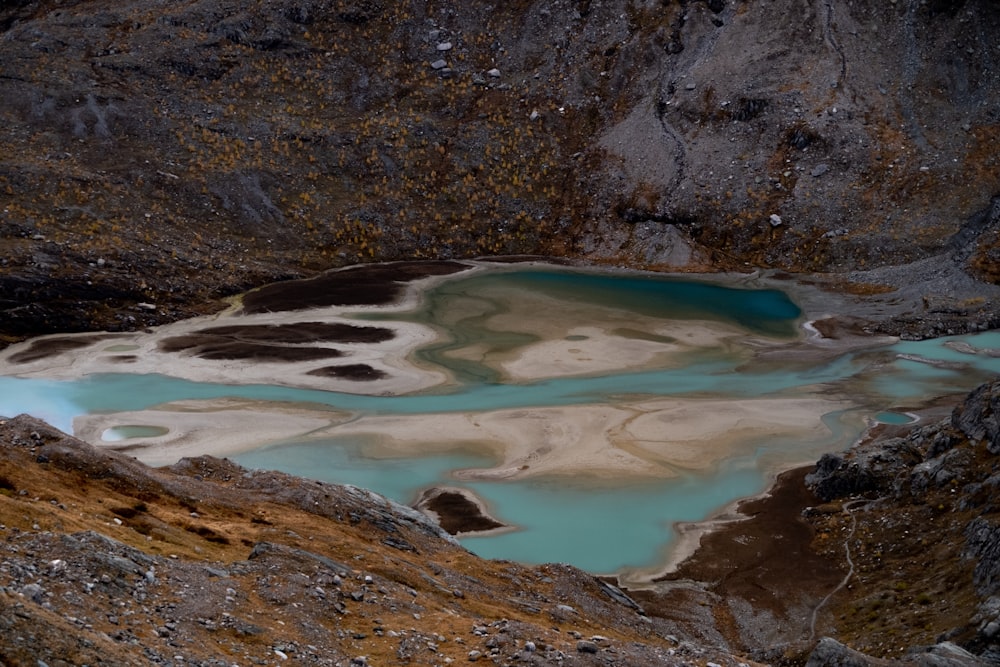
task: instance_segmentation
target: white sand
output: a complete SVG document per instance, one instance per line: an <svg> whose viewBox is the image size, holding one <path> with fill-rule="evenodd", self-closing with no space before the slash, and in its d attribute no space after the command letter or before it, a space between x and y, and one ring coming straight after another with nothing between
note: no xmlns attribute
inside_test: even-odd
<svg viewBox="0 0 1000 667"><path fill-rule="evenodd" d="M9 357L25 349L31 341L7 348L0 357L0 375L70 379L96 373L163 374L192 381L226 384L274 384L310 389L372 395L406 393L441 384L449 378L445 373L418 368L407 360L413 349L436 340L436 333L429 327L402 321L370 323L344 317L340 308L303 311L242 316L230 311L212 316L196 318L162 326L152 331L116 334L89 347L27 363L15 364L8 361ZM296 347L324 347L344 351L344 356L307 362L269 362L234 360L215 361L202 359L187 353L165 353L157 347L163 339L195 333L202 329L220 326L252 326L317 321L389 328L396 332L393 339L378 343L344 343L334 342L300 345ZM313 369L346 364L366 364L385 373L387 378L371 381L363 381L307 375ZM119 359L123 354L135 358L125 364Z"/></svg>
<svg viewBox="0 0 1000 667"><path fill-rule="evenodd" d="M108 446L100 435L113 425L148 425L169 428L167 435L132 439L112 446L136 446L128 451L145 461L158 465L196 454L228 455L290 438L365 436L372 456L412 456L435 451L474 449L490 451L498 463L492 468L459 472L462 477L497 479L559 474L669 477L681 470L705 470L767 439L799 438L814 441L825 434L820 416L845 406L837 401L802 395L759 399L667 398L628 403L421 415L365 415L349 420L340 413L248 401L174 404L136 413L82 416L75 421L76 434L93 443ZM163 326L151 332L120 334L87 348L22 365L3 362L25 346L13 346L0 357L0 373L62 378L102 372L161 373L194 381L239 384L273 384L365 394L404 394L447 382L446 372L419 368L407 361L411 351L436 339L433 328L407 322L361 322L345 317L346 309L333 308L242 316L237 305L224 313ZM703 321L671 321L529 293L495 289L458 298L440 314L446 321L481 316L492 330L535 336L540 341L510 350L491 348L488 343L471 343L453 356L486 362L514 382L680 364L693 352L724 348L750 359L762 349L802 346L751 337L732 325ZM325 344L348 353L343 358L297 363L209 361L188 355L160 352L159 341L219 325L262 325L319 321L391 327L397 335L390 341L371 344ZM365 363L386 373L386 379L364 382L306 375L319 366ZM413 307L422 289L447 277L411 284L402 303L387 307L350 308L388 312ZM121 355L135 356L130 364L114 360Z"/></svg>
<svg viewBox="0 0 1000 667"><path fill-rule="evenodd" d="M335 412L324 413L313 410L298 410L289 406L270 406L241 401L218 400L214 401L186 401L167 404L158 409L106 414L83 415L74 419L74 431L79 438L98 446L121 450L150 466L170 465L185 457L208 455L223 457L255 449L273 442L298 437L307 437L310 432L327 427L332 423L346 419L347 414ZM127 425L156 426L167 429L167 433L158 436L109 441L101 437L109 428Z"/></svg>

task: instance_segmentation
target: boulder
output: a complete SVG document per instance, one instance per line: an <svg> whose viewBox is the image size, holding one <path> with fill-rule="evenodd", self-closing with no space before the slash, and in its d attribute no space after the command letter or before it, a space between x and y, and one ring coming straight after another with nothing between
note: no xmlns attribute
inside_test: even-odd
<svg viewBox="0 0 1000 667"><path fill-rule="evenodd" d="M988 451L993 454L1000 454L1000 381L995 381L980 386L971 393L966 400L953 411L952 418L952 425L964 433L970 440L984 442Z"/></svg>

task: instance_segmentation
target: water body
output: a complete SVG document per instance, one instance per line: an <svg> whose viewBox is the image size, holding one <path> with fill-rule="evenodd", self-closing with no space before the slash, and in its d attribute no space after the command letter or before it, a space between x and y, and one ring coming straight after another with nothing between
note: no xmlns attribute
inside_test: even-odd
<svg viewBox="0 0 1000 667"><path fill-rule="evenodd" d="M401 395L372 395L256 383L221 384L171 377L169 365L160 374L100 373L64 380L47 379L42 371L16 378L9 363L0 379L0 414L32 413L72 432L75 418L122 415L120 422L97 431L105 442L155 441L171 423L178 401L189 414L223 399L260 412L290 406L314 416L325 425L291 437L282 436L233 457L242 464L370 488L403 503L413 502L420 490L441 485L464 488L482 498L496 517L514 527L503 534L464 538L465 545L481 555L530 562L568 562L599 573L655 567L676 542L675 523L702 520L733 501L763 491L775 469L848 446L869 418L892 423L935 395L964 392L1000 372L1000 333L856 349L838 354L802 356L801 310L785 293L775 290L749 290L647 275L505 267L449 278L428 289L416 308L406 313L367 311L357 319L408 321L435 329L439 340L414 351L410 358L418 367L446 374L444 381L429 389ZM503 454L489 438L468 437L457 418L510 425L510 439L536 434L522 425L542 422L535 454L544 459L549 440L580 426L577 422L601 407L632 412L607 437L620 451L650 462L650 475L592 470L570 475L550 467L538 475L489 476ZM738 401L764 399L778 411L805 395L831 401L831 409L815 417L815 428L742 430L724 450L713 449L727 434L683 443L684 460L668 458L655 441L672 436L692 416L672 409L675 400L699 410L693 421L741 424L743 415L732 416ZM166 421L147 425L133 420L137 411L151 411ZM135 350L124 340L108 346L109 351ZM202 413L211 422L214 407ZM705 460L694 464L704 446Z"/></svg>

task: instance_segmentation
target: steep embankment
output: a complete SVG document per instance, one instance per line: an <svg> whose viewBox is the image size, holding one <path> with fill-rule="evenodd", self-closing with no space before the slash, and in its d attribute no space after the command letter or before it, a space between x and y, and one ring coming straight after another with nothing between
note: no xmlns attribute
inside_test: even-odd
<svg viewBox="0 0 1000 667"><path fill-rule="evenodd" d="M1000 223L989 199L1000 192L1000 164L996 156L1000 7L988 0L882 3L747 1L434 3L327 0L141 2L21 0L0 6L0 194L0 305L5 339L58 330L139 327L208 308L207 301L263 282L357 261L537 252L659 268L770 267L799 271L862 271L941 255L932 267L946 278L907 297L908 327L922 330L996 321L975 285L953 279L965 269L995 281ZM860 292L882 292L927 279L927 266L900 272L850 276Z"/></svg>

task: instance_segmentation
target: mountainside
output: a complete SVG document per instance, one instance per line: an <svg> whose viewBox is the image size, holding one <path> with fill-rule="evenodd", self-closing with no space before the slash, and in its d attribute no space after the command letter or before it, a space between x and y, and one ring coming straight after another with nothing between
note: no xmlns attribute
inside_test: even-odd
<svg viewBox="0 0 1000 667"><path fill-rule="evenodd" d="M1000 178L998 96L1000 6L989 0L876 3L592 0L485 3L357 0L183 0L179 2L14 0L0 4L0 248L0 303L6 340L46 331L137 327L198 312L211 300L267 281L350 263L383 259L533 253L669 269L772 268L844 274L938 257L932 267L844 276L856 292L880 293L946 272L998 280ZM997 320L973 286L958 290L951 280L921 290L930 300L916 306L946 329Z"/></svg>
<svg viewBox="0 0 1000 667"><path fill-rule="evenodd" d="M501 3L418 0L0 0L0 346L46 332L136 329L219 309L222 299L269 282L367 261L532 254L658 270L771 272L851 295L858 301L851 335L879 332L915 337L1000 327L1000 4L994 0L517 0ZM96 450L27 416L0 418L0 661L11 665L126 664L413 664L750 665L974 665L1000 662L1000 532L997 528L998 383L976 390L949 418L873 430L855 449L785 478L772 495L744 506L751 518L705 538L701 552L648 590L625 591L565 565L533 567L477 559L420 514L361 490L245 470L227 461L202 457L153 471L120 454Z"/></svg>

